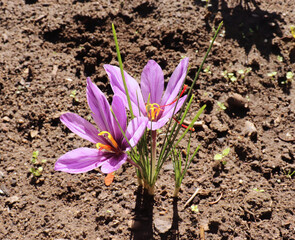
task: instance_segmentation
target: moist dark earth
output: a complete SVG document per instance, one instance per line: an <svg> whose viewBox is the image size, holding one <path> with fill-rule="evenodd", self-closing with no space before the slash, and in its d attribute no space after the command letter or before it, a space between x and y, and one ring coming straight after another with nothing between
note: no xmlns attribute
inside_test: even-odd
<svg viewBox="0 0 295 240"><path fill-rule="evenodd" d="M295 239L294 157L295 147L295 99L294 80L287 80L286 73L295 71L295 39L291 33L290 26L295 24L294 0L259 0L207 1L211 4L206 6L206 1L172 0L155 1L75 0L0 0L0 176L0 239L6 240L27 239L184 239L260 239ZM111 24L115 24L125 70L139 81L142 69L149 59L154 59L162 68L167 82L177 65L184 56L189 57L190 70L186 82L190 86L218 26L222 20L223 25L193 90L195 97L187 121L191 120L201 106L208 105L199 119L201 123L192 134L192 146L202 145L184 180L178 199L172 197L174 186L174 176L171 159L166 162L156 186L154 197L146 196L137 185L135 169L127 163L117 172L113 183L107 187L104 183L104 175L97 169L87 173L75 175L54 171L54 164L59 157L66 152L82 146L94 147L69 131L58 119L63 112L74 112L89 120L90 112L86 99L86 77L90 76L111 101L112 91L102 64L118 65ZM39 151L38 161L45 159L41 176L34 177L29 169L38 167L31 162L33 151ZM221 162L214 159L214 155L223 151L230 146L230 152ZM198 187L199 192L188 205L183 207ZM182 141L181 149L186 149L187 141ZM198 205L198 211L192 211L191 205Z"/></svg>

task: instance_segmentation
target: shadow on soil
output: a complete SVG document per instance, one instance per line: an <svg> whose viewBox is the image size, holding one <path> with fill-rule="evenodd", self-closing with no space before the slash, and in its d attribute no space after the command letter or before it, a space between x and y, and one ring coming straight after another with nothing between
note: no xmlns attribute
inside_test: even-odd
<svg viewBox="0 0 295 240"><path fill-rule="evenodd" d="M153 226L153 217L154 197L142 192L140 187L136 193L137 197L136 199L135 216L131 228L131 235L130 239L135 240L150 240L154 239ZM179 225L178 202L178 198L173 198L173 215L171 229L170 227L169 231L163 234L160 234L161 239L177 240L181 238L179 238Z"/></svg>
<svg viewBox="0 0 295 240"><path fill-rule="evenodd" d="M137 191L136 193L137 197L136 196L135 216L131 227L131 231L132 230L130 239L137 240L146 240L153 239L153 215L154 197L145 193L143 193L141 186Z"/></svg>
<svg viewBox="0 0 295 240"><path fill-rule="evenodd" d="M225 34L225 38L229 38L237 40L238 44L245 49L246 54L248 55L254 45L257 48L263 57L268 60L270 54L280 55L280 49L277 43L273 43L273 39L277 36L282 37L282 33L279 26L279 22L285 23L284 19L278 14L274 12L269 12L260 8L259 7L259 2L252 0L246 0L232 1L235 6L229 8L228 1L220 0L211 0L208 9L208 13L206 17L206 28L211 29L209 22L211 21L216 22L217 26L222 19L224 22ZM194 2L199 5L199 0ZM217 17L220 11L221 16Z"/></svg>

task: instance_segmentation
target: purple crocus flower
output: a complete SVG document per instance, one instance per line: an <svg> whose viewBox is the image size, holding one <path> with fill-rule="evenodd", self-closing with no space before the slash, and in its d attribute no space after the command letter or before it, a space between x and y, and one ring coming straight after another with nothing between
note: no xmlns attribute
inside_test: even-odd
<svg viewBox="0 0 295 240"><path fill-rule="evenodd" d="M114 117L111 112L109 103L106 98L96 85L91 82L90 78L87 78L87 96L88 104L92 112L92 116L99 130L89 122L82 118L78 114L70 113L63 114L60 118L62 123L66 125L72 132L89 141L96 144L97 149L86 148L84 147L73 150L61 156L55 164L55 170L71 173L81 173L86 172L101 166L101 171L104 173L109 173L117 170L127 160L133 163L132 160L128 159L126 152L136 145L144 132L148 122L144 117L135 118L129 122L128 128L126 123L127 119L126 111L122 101L118 95L114 95L112 103L112 109L116 117L130 144L126 141Z"/></svg>
<svg viewBox="0 0 295 240"><path fill-rule="evenodd" d="M179 99L176 108L175 107L177 97L186 75L188 64L188 58L184 58L176 68L172 75L164 93L164 75L161 68L154 60L150 60L144 68L141 77L141 82L140 87L136 80L127 73L125 71L124 74L130 97L133 112L135 116L142 116L148 118L149 120L148 128L155 130L160 128L166 124L173 114L177 113L183 104L186 98L186 96ZM126 108L129 108L120 69L118 67L110 65L103 65L110 79L111 86L115 94L121 97Z"/></svg>

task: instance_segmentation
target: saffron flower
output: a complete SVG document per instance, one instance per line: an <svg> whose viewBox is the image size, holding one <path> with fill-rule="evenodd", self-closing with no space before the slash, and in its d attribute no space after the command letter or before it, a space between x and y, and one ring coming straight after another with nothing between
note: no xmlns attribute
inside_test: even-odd
<svg viewBox="0 0 295 240"><path fill-rule="evenodd" d="M182 97L177 101L177 97L181 87L182 86L187 72L188 62L188 58L184 58L178 65L172 75L164 93L164 75L160 66L153 60L149 60L146 66L145 66L141 75L141 82L140 87L136 80L129 75L128 73L124 72L125 79L129 94L132 108L134 115L148 118L149 121L148 128L154 130L158 129L165 125L173 115L177 113L183 104L187 96ZM120 70L118 67L110 65L103 65L109 77L111 86L115 94L121 97L126 108L129 109L125 90Z"/></svg>
<svg viewBox="0 0 295 240"><path fill-rule="evenodd" d="M65 113L60 118L61 122L69 128L72 132L89 141L95 144L97 148L88 148L84 147L73 150L61 156L55 164L55 170L71 173L83 173L94 169L100 166L103 173L110 173L117 170L121 165L127 161L134 163L128 156L126 152L137 144L145 130L148 122L144 117L133 118L127 127L127 118L126 111L120 96L114 95L111 107L103 93L99 89L95 84L91 82L90 78L87 78L87 98L88 104L92 112L92 116L98 128L98 129L89 122L78 115L73 113ZM128 141L128 143L118 125L119 123ZM117 122L111 111L111 108L117 120Z"/></svg>

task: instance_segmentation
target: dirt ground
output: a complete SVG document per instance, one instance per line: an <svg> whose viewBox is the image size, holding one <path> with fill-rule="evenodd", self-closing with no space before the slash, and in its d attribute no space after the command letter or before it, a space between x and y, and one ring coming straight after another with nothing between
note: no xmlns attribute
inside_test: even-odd
<svg viewBox="0 0 295 240"><path fill-rule="evenodd" d="M56 239L138 239L233 239L237 240L252 239L278 239L295 240L295 174L290 176L295 169L295 81L286 81L286 73L295 71L295 41L290 30L290 25L295 25L295 15L294 0L253 0L211 1L209 6L202 0L123 1L111 0L0 0L0 215L0 239L7 240ZM90 77L111 99L112 93L103 64L118 65L110 23L115 24L126 71L139 81L142 69L150 58L156 60L163 69L166 81L183 56L189 57L190 70L187 81L191 82L204 56L216 29L223 19L224 24L193 91L196 95L191 112L191 118L204 103L208 105L200 119L202 123L193 134L193 146L202 145L185 179L178 199L172 199L174 184L172 162L167 162L157 183L155 197L147 197L137 186L134 168L127 163L117 173L114 181L110 187L104 186L104 176L98 169L84 174L73 175L54 171L54 164L60 155L79 147L92 145L72 133L60 123L59 116L64 112L74 112L87 119L91 116L85 97L86 77ZM39 151L39 160L45 160L41 177L33 177L29 169L36 166L31 161L33 151ZM214 155L220 152L230 146L230 153L221 162L214 160ZM202 189L189 205L184 208L185 203L198 188ZM198 212L192 211L191 205L198 205Z"/></svg>

